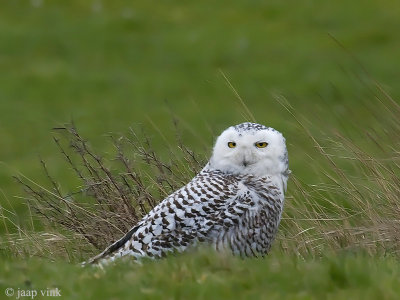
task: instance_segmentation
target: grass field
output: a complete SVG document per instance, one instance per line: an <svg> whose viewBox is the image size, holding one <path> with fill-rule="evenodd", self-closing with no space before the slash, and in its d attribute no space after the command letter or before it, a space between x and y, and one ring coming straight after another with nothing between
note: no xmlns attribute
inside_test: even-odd
<svg viewBox="0 0 400 300"><path fill-rule="evenodd" d="M335 225L356 228L370 224L381 229L389 217L396 220L395 209L390 217L382 199L390 199L392 207L398 207L398 187L389 184L399 181L399 133L400 65L400 4L392 1L254 1L185 2L173 1L111 1L71 1L67 3L41 0L8 0L0 2L0 200L0 299L8 286L16 290L60 287L64 299L86 299L91 296L100 299L123 299L134 293L135 297L147 299L181 298L214 299L251 298L278 299L396 299L400 292L398 251L383 244L379 251L370 251L347 241L325 253L323 239L317 246L324 250L297 254L293 245L285 242L288 236L296 236L296 223L301 228L311 228L313 224L301 221L302 209L314 208L312 201L302 207L303 199L309 198L328 210L336 205L354 212L371 203L378 207L376 217L361 221L357 219ZM182 142L200 155L208 156L215 137L225 128L248 119L241 102L227 82L225 75L244 101L257 121L275 128L284 134L288 142L290 166L295 178L289 182L287 219L282 222L282 233L270 256L263 260L244 260L220 257L209 253L189 254L156 262L146 262L141 266L129 263L112 266L109 271L82 269L74 264L98 251L90 247L68 255L43 255L34 251L29 241L18 255L6 242L8 234L21 235L21 229L31 231L31 218L24 192L12 176L21 173L41 184L45 181L38 156L45 160L50 171L61 183L65 191L77 189L79 182L63 159L52 139L52 129L72 120L98 153L111 158L114 148L108 136L109 132L127 134L129 127L139 130L143 127L160 156L168 159L167 147L176 147L177 129ZM367 201L353 205L348 194L354 192L348 178L364 188L360 193ZM379 161L377 174L357 161ZM314 188L309 197L298 188L297 181ZM34 218L35 229L39 235L47 226ZM331 174L330 154L341 171ZM310 136L314 137L328 155L322 155ZM395 246L399 234L388 236ZM382 176L379 182L372 180L373 174ZM382 187L378 192L370 192L377 186ZM329 190L335 180L336 191ZM360 154L357 147L369 155Z"/></svg>
<svg viewBox="0 0 400 300"><path fill-rule="evenodd" d="M264 260L242 260L230 257L220 257L208 252L194 255L183 255L179 257L172 257L161 261L145 263L141 266L134 263L121 263L108 268L106 272L96 269L84 269L74 265L58 262L50 264L36 259L18 262L19 272L15 272L16 263L0 262L4 275L7 279L0 284L1 287L13 287L16 294L19 290L44 290L58 287L63 298L80 299L245 299L396 299L400 291L398 283L399 270L397 261L392 258L383 258L372 260L367 256L350 254L337 256L329 254L320 260L300 261L293 257L286 257L275 252Z"/></svg>

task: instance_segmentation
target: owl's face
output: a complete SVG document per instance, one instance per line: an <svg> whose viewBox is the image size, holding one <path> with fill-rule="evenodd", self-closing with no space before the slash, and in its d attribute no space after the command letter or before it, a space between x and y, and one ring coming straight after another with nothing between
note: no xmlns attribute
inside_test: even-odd
<svg viewBox="0 0 400 300"><path fill-rule="evenodd" d="M253 123L243 123L228 128L219 136L215 144L210 162L210 167L229 173L238 174L250 174L256 176L276 175L285 177L284 187L286 182L289 172L288 165L288 158L285 140L282 134L274 129L266 127L262 125Z"/></svg>

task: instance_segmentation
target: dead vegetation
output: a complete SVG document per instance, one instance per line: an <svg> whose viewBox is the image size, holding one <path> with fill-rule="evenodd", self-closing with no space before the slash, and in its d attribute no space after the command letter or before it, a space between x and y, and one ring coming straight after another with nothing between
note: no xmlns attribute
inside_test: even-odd
<svg viewBox="0 0 400 300"><path fill-rule="evenodd" d="M279 241L283 250L301 255L305 253L318 256L323 255L326 251L342 249L353 250L361 250L371 255L400 255L400 106L386 93L377 85L379 92L376 96L374 105L375 113L384 117L380 128L366 128L362 133L364 137L363 146L359 146L338 132L333 132L330 139L323 146L317 141L294 115L296 120L313 144L315 151L315 164L324 180L316 184L306 184L294 175L292 179L293 185L284 212Z"/></svg>
<svg viewBox="0 0 400 300"><path fill-rule="evenodd" d="M66 194L61 191L61 183L51 176L45 162L41 160L42 167L48 181L47 187L23 176L15 177L26 193L25 199L35 216L39 216L49 232L43 233L27 233L23 232L9 239L9 244L19 254L23 253L18 245L26 245L29 239L39 246L34 252L54 253L60 251L42 248L43 243L51 242L47 238L51 236L59 242L63 241L67 244L61 252L70 256L71 251L76 253L87 247L80 247L85 244L101 250L111 242L119 238L160 201L173 191L185 184L188 180L204 166L206 159L197 155L178 140L176 148L169 150L168 161L163 161L153 149L150 141L144 133L140 137L131 129L127 136L110 136L115 151L112 158L102 157L92 149L73 124L54 129L59 133L55 135L54 140L66 162L82 184L77 190ZM79 248L74 247L74 241L79 240Z"/></svg>

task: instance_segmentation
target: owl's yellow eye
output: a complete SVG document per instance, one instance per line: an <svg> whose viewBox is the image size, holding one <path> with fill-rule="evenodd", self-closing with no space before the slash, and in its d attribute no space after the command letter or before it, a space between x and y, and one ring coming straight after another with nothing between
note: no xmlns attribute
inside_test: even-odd
<svg viewBox="0 0 400 300"><path fill-rule="evenodd" d="M258 148L264 148L269 144L265 142L257 142L256 144L255 142L255 146Z"/></svg>
<svg viewBox="0 0 400 300"><path fill-rule="evenodd" d="M228 142L228 147L231 148L235 148L236 147L236 143L234 142Z"/></svg>

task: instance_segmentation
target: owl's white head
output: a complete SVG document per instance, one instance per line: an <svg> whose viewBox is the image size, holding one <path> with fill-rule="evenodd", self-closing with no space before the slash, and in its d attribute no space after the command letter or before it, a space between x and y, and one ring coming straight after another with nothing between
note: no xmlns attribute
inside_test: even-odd
<svg viewBox="0 0 400 300"><path fill-rule="evenodd" d="M287 179L290 172L288 165L288 156L285 139L281 133L274 129L259 124L246 122L226 129L217 139L213 151L208 167L212 169L216 169L227 173L248 175L253 175L258 177L265 176L277 177L275 178L282 183L282 188L286 190Z"/></svg>

